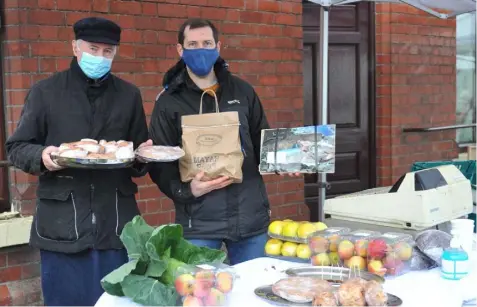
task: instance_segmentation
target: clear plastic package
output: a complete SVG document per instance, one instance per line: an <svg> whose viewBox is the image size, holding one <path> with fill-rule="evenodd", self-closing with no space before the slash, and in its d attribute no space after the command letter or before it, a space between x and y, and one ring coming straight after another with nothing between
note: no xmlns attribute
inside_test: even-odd
<svg viewBox="0 0 477 307"><path fill-rule="evenodd" d="M367 248L368 244L371 238L379 236L381 234L379 232L366 230L357 230L341 236L341 237L338 243L338 249L337 251L340 265L350 268L362 270L366 270Z"/></svg>
<svg viewBox="0 0 477 307"><path fill-rule="evenodd" d="M338 253L338 244L341 239L341 237L347 234L351 231L349 228L343 227L331 227L324 230L313 233L308 239L308 244L310 248L311 254L311 261L312 265L317 266L336 266L340 264Z"/></svg>
<svg viewBox="0 0 477 307"><path fill-rule="evenodd" d="M177 147L167 146L150 146L148 147L138 148L135 152L136 157L139 161L147 163L150 162L170 162L175 161L183 157L185 153L180 147L176 146Z"/></svg>
<svg viewBox="0 0 477 307"><path fill-rule="evenodd" d="M410 271L410 265L413 253L413 248L416 244L411 235L402 233L385 233L379 236L373 237L369 240L367 250L367 270L372 273L382 276L387 275L401 275Z"/></svg>
<svg viewBox="0 0 477 307"><path fill-rule="evenodd" d="M281 221L277 220L270 223L268 230L268 237L284 241L305 244L307 243L310 236L319 229L318 223L315 223L307 221L299 221L285 220ZM321 227L327 227L326 225L321 223Z"/></svg>
<svg viewBox="0 0 477 307"><path fill-rule="evenodd" d="M387 306L388 297L381 284L377 282L372 280L367 282L364 287L364 294L365 300L368 306Z"/></svg>
<svg viewBox="0 0 477 307"><path fill-rule="evenodd" d="M236 280L238 276L233 268L223 263L209 263L211 264L193 265L185 265L178 268L175 273L175 280L174 285L183 306L226 306L228 294L232 292Z"/></svg>
<svg viewBox="0 0 477 307"><path fill-rule="evenodd" d="M420 232L416 235L415 239L416 243L416 247L425 255L431 259L439 266L441 265L441 258L442 254L445 249L450 247L450 243L452 236L445 232L438 230L431 229Z"/></svg>
<svg viewBox="0 0 477 307"><path fill-rule="evenodd" d="M293 276L282 279L278 281L272 285L272 292L276 295L284 299L294 303L308 303L312 302L314 298L318 295L323 292L332 292L332 285L328 281L319 279L314 277L298 276Z"/></svg>
<svg viewBox="0 0 477 307"><path fill-rule="evenodd" d="M274 238L270 238L265 245L264 250L266 256L272 258L295 262L305 263L309 263L311 255L310 249L308 245L299 243L284 241L286 242Z"/></svg>

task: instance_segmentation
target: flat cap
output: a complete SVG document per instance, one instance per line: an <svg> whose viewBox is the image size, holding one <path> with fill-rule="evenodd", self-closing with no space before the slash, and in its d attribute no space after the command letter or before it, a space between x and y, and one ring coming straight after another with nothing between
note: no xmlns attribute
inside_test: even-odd
<svg viewBox="0 0 477 307"><path fill-rule="evenodd" d="M75 39L78 40L80 39L88 42L97 43L101 43L111 45L119 45L120 39L121 29L119 25L110 20L104 18L96 17L90 17L79 20L75 23L73 27L75 35Z"/></svg>

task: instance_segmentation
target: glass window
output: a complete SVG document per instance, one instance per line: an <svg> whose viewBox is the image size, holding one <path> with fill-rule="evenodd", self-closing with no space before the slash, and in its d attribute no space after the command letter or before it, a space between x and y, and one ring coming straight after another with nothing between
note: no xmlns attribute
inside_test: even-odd
<svg viewBox="0 0 477 307"><path fill-rule="evenodd" d="M457 78L456 83L457 89L456 112L457 124L467 124L476 123L476 12L457 16L456 37L456 48L457 58L456 68ZM475 143L475 138L474 128L457 130L457 134L456 139L457 143Z"/></svg>

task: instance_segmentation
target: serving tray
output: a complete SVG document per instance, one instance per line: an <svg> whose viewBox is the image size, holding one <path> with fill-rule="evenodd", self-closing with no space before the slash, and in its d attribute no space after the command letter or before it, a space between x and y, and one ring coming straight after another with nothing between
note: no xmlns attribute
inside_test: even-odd
<svg viewBox="0 0 477 307"><path fill-rule="evenodd" d="M342 282L347 280L353 278L359 277L367 281L373 280L380 283L384 283L385 279L378 275L371 273L367 271L353 270L344 267L322 266L308 266L304 267L299 267L287 269L285 273L290 276L308 276L317 277L321 279L326 280L334 284L339 286Z"/></svg>
<svg viewBox="0 0 477 307"><path fill-rule="evenodd" d="M281 306L312 306L312 302L306 303L297 303L288 301L274 294L272 290L272 285L268 285L266 286L259 287L254 290L255 295L268 302L274 305ZM397 306L401 306L403 302L400 298L392 294L386 293L388 298L387 305L388 307Z"/></svg>
<svg viewBox="0 0 477 307"><path fill-rule="evenodd" d="M54 162L63 167L71 168L92 169L118 169L130 167L135 162L135 158L123 159L92 159L76 158L72 158L60 157L52 154L51 157Z"/></svg>
<svg viewBox="0 0 477 307"><path fill-rule="evenodd" d="M135 151L136 159L141 162L146 163L168 162L172 162L178 160L183 157L185 153L180 147L176 146L177 147L167 146L153 146L151 147L142 149L138 149ZM160 158L152 158L141 155L141 150L153 150L167 152L165 156Z"/></svg>

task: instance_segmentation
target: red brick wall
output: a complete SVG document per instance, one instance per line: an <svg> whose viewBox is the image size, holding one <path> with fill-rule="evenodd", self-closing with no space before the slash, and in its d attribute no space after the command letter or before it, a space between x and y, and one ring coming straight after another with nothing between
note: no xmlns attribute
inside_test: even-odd
<svg viewBox="0 0 477 307"><path fill-rule="evenodd" d="M455 20L442 20L406 5L376 4L376 69L377 137L377 167L378 185L390 185L399 177L409 170L413 162L452 159L457 155L455 143L455 131L424 133L402 133L402 127L442 126L455 124L456 104L456 90L455 86L456 76Z"/></svg>
<svg viewBox="0 0 477 307"><path fill-rule="evenodd" d="M146 114L150 115L164 72L178 60L175 47L178 28L185 18L198 16L214 20L222 34L222 56L230 62L231 71L241 76L253 85L261 98L272 126L290 126L302 124L302 57L301 0L270 1L266 0L202 0L136 1L84 0L80 1L60 0L38 0L10 1L5 1L3 55L3 64L5 76L6 118L9 134L13 131L19 119L23 102L28 90L33 83L68 67L71 57L72 24L80 18L95 15L102 15L118 22L123 29L122 43L119 49L119 57L113 64L114 70L118 75L136 84L142 91ZM283 179L273 175L266 178L273 217L307 219L308 214L303 203L303 182L299 179ZM137 196L141 210L148 222L156 225L174 221L174 209L171 201L159 193L147 176L138 180L139 192ZM34 210L36 179L19 171L10 170L11 197L20 205L23 214L32 214ZM17 255L3 248L0 252L0 303L20 305L19 301L2 300L8 285L11 295L17 296L13 288L17 281L28 276L17 273L23 270L22 265L4 268L3 258L14 259Z"/></svg>

